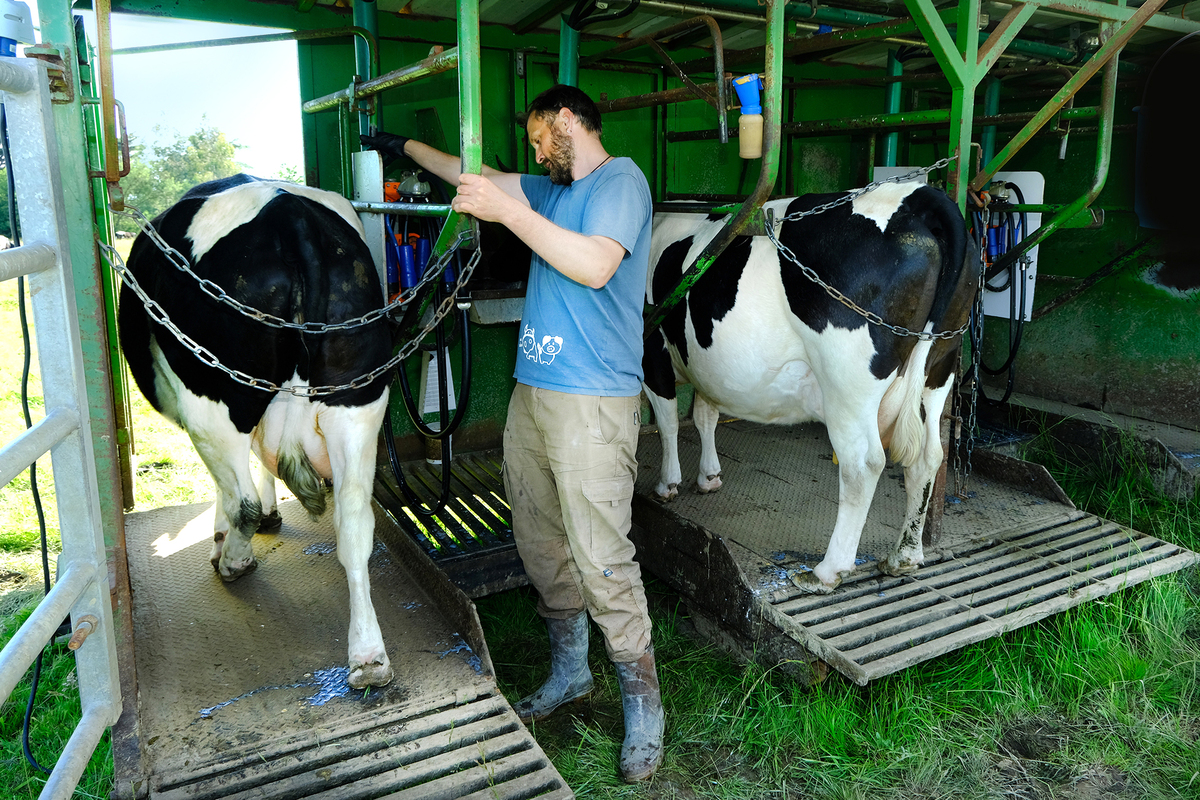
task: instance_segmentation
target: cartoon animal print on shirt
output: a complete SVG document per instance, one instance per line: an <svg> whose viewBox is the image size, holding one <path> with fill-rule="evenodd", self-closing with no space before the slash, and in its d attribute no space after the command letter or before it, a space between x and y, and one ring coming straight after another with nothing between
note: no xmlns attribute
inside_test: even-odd
<svg viewBox="0 0 1200 800"><path fill-rule="evenodd" d="M538 344L534 328L527 325L523 329L520 341L521 350L527 358L536 362L547 365L551 364L558 353L562 350L563 340L562 336L544 335Z"/></svg>

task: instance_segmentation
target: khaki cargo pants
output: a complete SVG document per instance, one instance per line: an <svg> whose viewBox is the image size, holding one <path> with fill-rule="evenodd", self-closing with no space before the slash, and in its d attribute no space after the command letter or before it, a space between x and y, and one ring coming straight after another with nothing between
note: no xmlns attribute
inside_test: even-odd
<svg viewBox="0 0 1200 800"><path fill-rule="evenodd" d="M528 575L539 593L538 614L545 618L566 619L586 609L603 632L609 657L617 663L638 660L650 645L650 622L639 566L633 559L636 550L629 540L639 424L640 397L601 397L563 393L517 384L510 402L504 436L504 482L513 514L514 539Z"/></svg>

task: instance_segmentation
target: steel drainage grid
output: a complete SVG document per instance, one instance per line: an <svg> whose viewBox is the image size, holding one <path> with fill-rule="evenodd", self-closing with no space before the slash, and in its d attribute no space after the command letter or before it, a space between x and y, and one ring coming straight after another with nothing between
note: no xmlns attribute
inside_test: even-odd
<svg viewBox="0 0 1200 800"><path fill-rule="evenodd" d="M322 739L315 746L310 741L282 743L278 748L210 765L204 770L162 781L150 794L157 800L247 800L251 798L316 798L320 800L347 800L386 797L390 800L421 800L441 798L528 800L565 800L573 795L501 695L493 691L464 704L451 704L413 714L381 714L371 719L372 727Z"/></svg>
<svg viewBox="0 0 1200 800"><path fill-rule="evenodd" d="M414 510L397 486L390 469L380 469L376 479L375 498L425 554L460 588L470 597L475 598L528 583L512 538L512 518L501 477L502 457L500 449L455 455L451 465L450 497L444 508L430 516ZM441 467L422 460L402 464L405 483L428 508L435 503L441 492Z"/></svg>
<svg viewBox="0 0 1200 800"><path fill-rule="evenodd" d="M1200 559L1194 552L1080 511L1070 511L1037 525L1005 531L960 549L906 577L852 576L833 595L817 596L782 589L771 594L771 608L790 623L793 634L817 655L860 685L945 653L1006 632L1154 577L1183 569Z"/></svg>

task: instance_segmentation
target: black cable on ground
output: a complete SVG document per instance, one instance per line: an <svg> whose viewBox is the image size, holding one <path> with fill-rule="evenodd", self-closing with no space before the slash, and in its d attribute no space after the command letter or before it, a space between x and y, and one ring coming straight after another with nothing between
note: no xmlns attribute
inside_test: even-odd
<svg viewBox="0 0 1200 800"><path fill-rule="evenodd" d="M7 176L8 220L11 245L15 246L19 241L16 212L14 172L8 138L7 121L4 107L0 103L0 139ZM25 285L23 276L18 278L18 307L24 347L24 355L21 388L22 408L27 429L32 427L28 398L28 385L31 362L31 347L25 303ZM36 695L40 682L43 654L39 653L34 665L31 689L24 716L22 731L22 745L25 758L31 766L47 775L52 771L37 762L30 749L29 742L31 721ZM48 558L47 531L44 513L37 485L36 466L36 461L29 466L31 490L39 525L44 585L45 594L50 593L51 585Z"/></svg>

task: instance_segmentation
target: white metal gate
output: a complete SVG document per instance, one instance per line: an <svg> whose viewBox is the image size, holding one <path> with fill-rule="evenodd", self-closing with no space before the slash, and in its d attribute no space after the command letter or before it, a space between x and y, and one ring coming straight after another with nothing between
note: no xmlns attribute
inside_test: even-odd
<svg viewBox="0 0 1200 800"><path fill-rule="evenodd" d="M30 285L46 413L45 418L0 450L0 485L6 485L48 451L51 455L63 548L56 585L0 654L0 700L6 699L69 612L75 631L92 629L75 652L83 714L43 790L41 798L70 798L105 729L114 723L122 710L109 586L69 250L46 65L28 58L0 58L0 100L5 106L10 132L10 169L14 175L24 246L0 252L0 281L27 275Z"/></svg>

